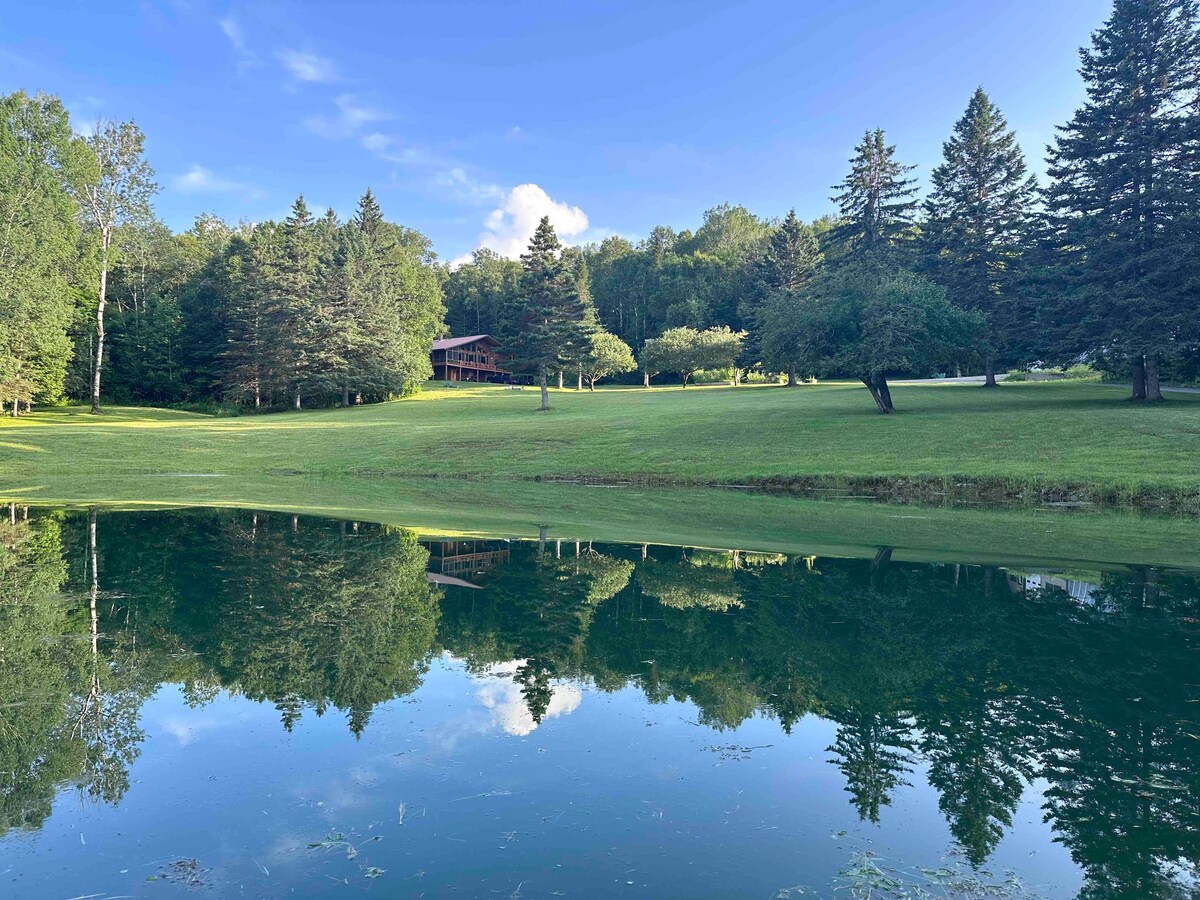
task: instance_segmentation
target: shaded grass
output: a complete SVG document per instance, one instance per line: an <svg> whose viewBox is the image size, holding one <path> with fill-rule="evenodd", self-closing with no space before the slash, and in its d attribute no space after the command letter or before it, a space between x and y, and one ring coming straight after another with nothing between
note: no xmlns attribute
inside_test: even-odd
<svg viewBox="0 0 1200 900"><path fill-rule="evenodd" d="M255 477L277 471L335 478L350 475L600 478L686 483L780 483L814 478L849 479L909 478L1102 488L1111 496L1200 493L1200 396L1176 395L1157 407L1126 403L1121 389L1090 383L1013 384L993 391L966 385L898 386L894 392L899 414L878 417L863 388L841 384L783 387L626 389L589 392L555 391L551 413L537 416L535 392L513 392L494 387L432 388L413 398L372 407L228 418L165 410L115 408L98 418L79 408L39 412L20 419L0 419L0 486L17 486L48 477L123 476L172 472Z"/></svg>

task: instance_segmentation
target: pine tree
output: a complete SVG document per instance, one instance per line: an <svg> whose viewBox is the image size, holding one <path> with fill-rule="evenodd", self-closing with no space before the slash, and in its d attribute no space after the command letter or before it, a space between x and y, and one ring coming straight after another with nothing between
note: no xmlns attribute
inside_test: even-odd
<svg viewBox="0 0 1200 900"><path fill-rule="evenodd" d="M547 371L557 364L580 358L586 349L588 336L587 311L581 298L575 278L561 259L561 245L548 218L543 216L532 238L527 252L521 256L522 274L517 293L505 306L502 317L505 352L517 363L532 367L538 374L541 391L541 410L549 410Z"/></svg>
<svg viewBox="0 0 1200 900"><path fill-rule="evenodd" d="M1036 194L1036 179L1029 175L1022 152L1004 118L981 87L977 89L943 149L944 162L932 172L933 192L925 202L926 218L921 239L935 279L946 288L950 302L963 309L982 312L988 322L988 345L982 350L986 363L986 385L995 387L995 358L1003 346L1003 332L1016 288L1017 265L1028 231L1030 209Z"/></svg>
<svg viewBox="0 0 1200 900"><path fill-rule="evenodd" d="M318 229L301 195L280 228L279 259L270 289L270 317L275 339L287 357L285 377L295 409L301 408L303 392L317 393L328 384L336 366L336 342L332 339L328 310L317 290L319 263Z"/></svg>
<svg viewBox="0 0 1200 900"><path fill-rule="evenodd" d="M1196 199L1200 191L1200 41L1196 0L1116 0L1111 16L1080 53L1088 99L1059 134L1049 153L1047 203L1057 245L1068 250L1067 293L1050 311L1054 321L1072 323L1058 332L1066 350L1126 361L1133 374L1135 399L1159 400L1158 365L1183 340L1195 340L1197 320L1194 298L1197 226Z"/></svg>
<svg viewBox="0 0 1200 900"><path fill-rule="evenodd" d="M858 259L869 258L876 263L886 261L892 251L908 239L912 231L917 203L915 179L903 177L916 167L898 164L894 159L895 146L886 144L883 130L865 133L851 161L851 171L841 184L834 187L841 192L831 199L839 206L841 222L830 233L830 241L844 254Z"/></svg>
<svg viewBox="0 0 1200 900"><path fill-rule="evenodd" d="M381 209L369 186L360 199L353 222L362 231L368 235L375 235L384 221Z"/></svg>

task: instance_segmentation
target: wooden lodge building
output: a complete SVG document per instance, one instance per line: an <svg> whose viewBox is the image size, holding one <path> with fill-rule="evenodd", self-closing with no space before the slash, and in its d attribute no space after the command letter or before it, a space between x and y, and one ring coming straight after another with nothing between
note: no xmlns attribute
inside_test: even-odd
<svg viewBox="0 0 1200 900"><path fill-rule="evenodd" d="M450 381L497 382L509 381L512 373L501 367L503 357L498 351L499 341L487 334L472 336L437 340L433 342L431 357L434 380Z"/></svg>

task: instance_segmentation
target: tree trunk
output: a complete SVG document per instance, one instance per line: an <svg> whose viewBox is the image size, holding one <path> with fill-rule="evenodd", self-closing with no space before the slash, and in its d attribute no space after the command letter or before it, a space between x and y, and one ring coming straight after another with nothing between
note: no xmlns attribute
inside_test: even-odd
<svg viewBox="0 0 1200 900"><path fill-rule="evenodd" d="M998 385L996 378L995 367L994 361L990 358L986 362L986 367L984 387L997 387Z"/></svg>
<svg viewBox="0 0 1200 900"><path fill-rule="evenodd" d="M798 383L795 367L789 367L787 374L787 386L792 387L796 386Z"/></svg>
<svg viewBox="0 0 1200 900"><path fill-rule="evenodd" d="M294 399L294 410L301 410L301 393L298 387L295 392Z"/></svg>
<svg viewBox="0 0 1200 900"><path fill-rule="evenodd" d="M1145 402L1154 402L1161 401L1163 397L1160 384L1158 362L1154 356L1147 356L1145 362Z"/></svg>
<svg viewBox="0 0 1200 900"><path fill-rule="evenodd" d="M541 397L541 403L539 411L547 411L550 409L548 392L547 377L547 368L544 364L539 367L539 381Z"/></svg>
<svg viewBox="0 0 1200 900"><path fill-rule="evenodd" d="M682 388L686 388L688 381L690 377L691 373L680 373L683 375L682 384Z"/></svg>
<svg viewBox="0 0 1200 900"><path fill-rule="evenodd" d="M1142 401L1146 400L1146 387L1145 368L1143 359L1140 355L1135 357L1131 369L1131 375L1132 389L1130 399L1134 401Z"/></svg>
<svg viewBox="0 0 1200 900"><path fill-rule="evenodd" d="M649 389L651 385L650 380L651 376L648 372L644 372L644 387Z"/></svg>
<svg viewBox="0 0 1200 900"><path fill-rule="evenodd" d="M594 387L596 380L595 378L588 378L588 388L589 392L594 392Z"/></svg>
<svg viewBox="0 0 1200 900"><path fill-rule="evenodd" d="M102 236L102 248L103 258L101 271L96 319L96 328L97 342L95 355L93 363L91 409L91 413L98 415L101 411L100 398L103 354L105 339L105 331L104 318L106 303L106 293L108 269L107 264L107 256L110 240L109 236Z"/></svg>
<svg viewBox="0 0 1200 900"><path fill-rule="evenodd" d="M577 390L582 391L583 387L583 372L581 367L578 372Z"/></svg>
<svg viewBox="0 0 1200 900"><path fill-rule="evenodd" d="M343 382L342 399L342 407L347 408L350 404L350 395L348 382Z"/></svg>
<svg viewBox="0 0 1200 900"><path fill-rule="evenodd" d="M562 368L557 372L558 389L563 389L564 385L564 374Z"/></svg>
<svg viewBox="0 0 1200 900"><path fill-rule="evenodd" d="M877 379L877 388L885 406L885 413L891 413L894 411L894 407L890 392L890 388L884 375L880 375Z"/></svg>
<svg viewBox="0 0 1200 900"><path fill-rule="evenodd" d="M861 379L867 387L881 414L890 414L893 409L890 393L885 376L869 376Z"/></svg>
<svg viewBox="0 0 1200 900"><path fill-rule="evenodd" d="M733 386L740 386L741 384L742 376L741 369L735 366L733 370Z"/></svg>

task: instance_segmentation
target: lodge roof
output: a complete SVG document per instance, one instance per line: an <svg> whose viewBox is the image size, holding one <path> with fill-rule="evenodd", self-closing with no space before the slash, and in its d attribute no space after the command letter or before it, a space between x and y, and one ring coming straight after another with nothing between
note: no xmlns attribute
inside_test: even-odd
<svg viewBox="0 0 1200 900"><path fill-rule="evenodd" d="M494 345L499 346L500 342L488 334L482 334L473 336L445 338L433 341L432 350L445 350L481 341L487 341Z"/></svg>

